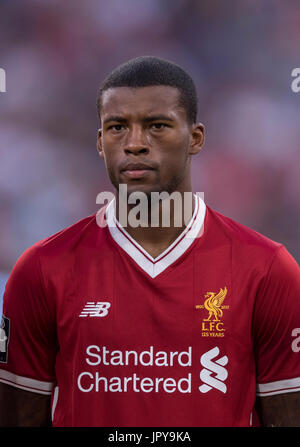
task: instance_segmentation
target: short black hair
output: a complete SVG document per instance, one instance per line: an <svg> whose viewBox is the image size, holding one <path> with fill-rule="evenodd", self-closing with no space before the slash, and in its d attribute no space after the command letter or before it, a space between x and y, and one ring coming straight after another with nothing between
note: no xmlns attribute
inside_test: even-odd
<svg viewBox="0 0 300 447"><path fill-rule="evenodd" d="M161 58L150 56L141 56L130 60L122 64L113 70L103 81L99 89L97 99L97 107L99 118L101 114L101 107L102 95L104 91L110 88L121 87L130 87L134 88L139 87L162 85L174 87L178 89L180 94L179 99L179 105L185 109L188 123L195 123L197 118L197 94L194 82L190 75L182 68L178 65Z"/></svg>

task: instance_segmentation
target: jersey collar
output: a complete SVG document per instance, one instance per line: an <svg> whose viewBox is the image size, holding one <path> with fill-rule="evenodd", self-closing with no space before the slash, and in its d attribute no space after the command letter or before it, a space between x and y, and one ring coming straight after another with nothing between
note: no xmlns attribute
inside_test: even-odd
<svg viewBox="0 0 300 447"><path fill-rule="evenodd" d="M203 200L198 195L194 195L195 207L193 215L189 223L185 229L169 247L162 253L158 257L154 258L139 244L135 241L125 229L117 220L115 216L115 198L108 205L106 211L106 220L110 234L114 240L139 266L143 270L152 278L156 277L183 255L196 239L202 236L204 229L204 220L206 212L206 206Z"/></svg>

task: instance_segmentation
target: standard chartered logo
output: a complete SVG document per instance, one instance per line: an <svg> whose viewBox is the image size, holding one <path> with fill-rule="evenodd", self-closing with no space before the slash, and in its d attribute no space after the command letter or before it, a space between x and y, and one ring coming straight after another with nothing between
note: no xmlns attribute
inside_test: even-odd
<svg viewBox="0 0 300 447"><path fill-rule="evenodd" d="M220 352L218 347L215 347L207 352L201 356L200 361L201 365L204 367L200 373L200 378L203 383L199 388L199 392L206 393L214 388L226 394L227 388L224 382L228 376L228 372L224 367L228 362L228 356L223 356L217 360L211 361L218 356ZM215 377L211 376L214 372Z"/></svg>
<svg viewBox="0 0 300 447"><path fill-rule="evenodd" d="M86 370L79 373L77 380L78 389L82 392L119 393L133 392L138 393L175 393L190 394L194 391L204 393L214 389L226 394L227 388L224 382L228 376L227 369L223 367L229 362L227 356L218 357L220 352L218 346L200 355L200 362L203 368L200 372L201 386L199 386L199 356L193 368L193 357L192 346L188 346L186 350L170 351L165 351L152 346L145 350L138 351L134 349L124 350L116 349L112 350L105 346L89 345L86 349ZM148 369L149 374L145 373Z"/></svg>

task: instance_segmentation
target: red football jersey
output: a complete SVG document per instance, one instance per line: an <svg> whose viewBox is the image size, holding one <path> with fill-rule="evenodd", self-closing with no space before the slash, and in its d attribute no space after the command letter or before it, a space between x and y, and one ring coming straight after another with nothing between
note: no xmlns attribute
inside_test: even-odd
<svg viewBox="0 0 300 447"><path fill-rule="evenodd" d="M182 426L251 426L255 420L254 406L257 393L261 396L300 391L300 283L299 266L284 247L212 210L198 196L193 217L185 230L165 252L154 259L116 222L112 201L106 210L107 226L100 228L97 223L99 216L93 215L29 248L16 263L6 287L1 328L0 381L12 386L37 393L52 394L52 410L53 426Z"/></svg>

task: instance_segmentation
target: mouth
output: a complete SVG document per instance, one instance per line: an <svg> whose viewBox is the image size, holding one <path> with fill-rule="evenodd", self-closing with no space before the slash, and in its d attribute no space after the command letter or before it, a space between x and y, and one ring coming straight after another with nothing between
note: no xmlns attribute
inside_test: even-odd
<svg viewBox="0 0 300 447"><path fill-rule="evenodd" d="M155 170L155 168L151 166L144 164L139 163L137 164L131 163L126 165L122 170L121 168L121 174L122 174L129 179L137 179L142 178L148 175L153 171Z"/></svg>

